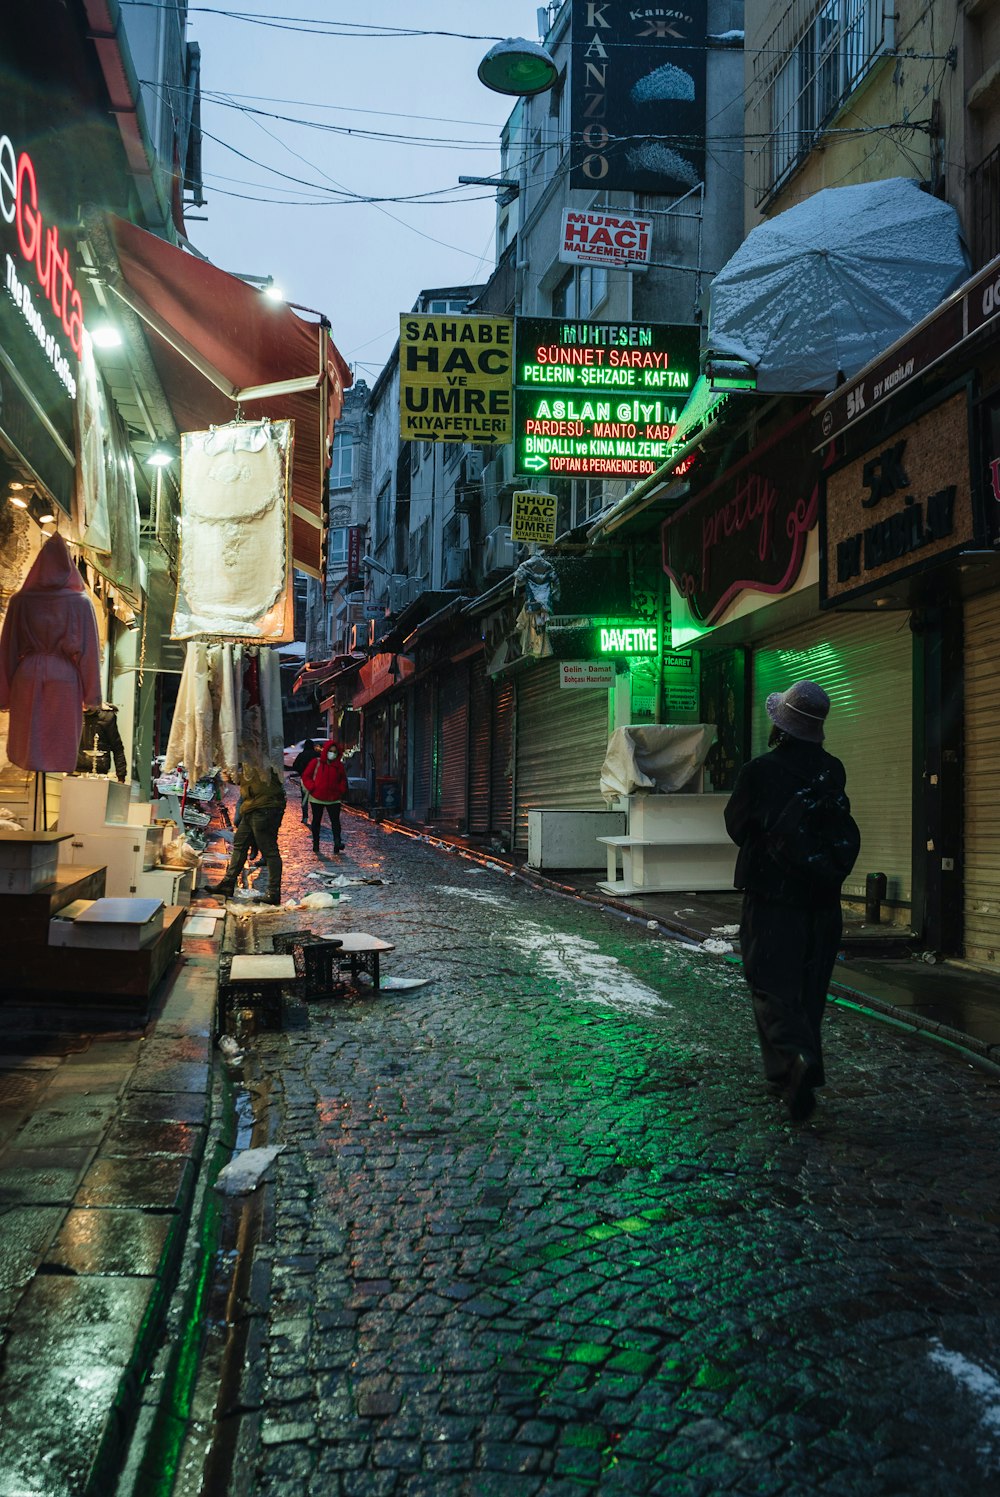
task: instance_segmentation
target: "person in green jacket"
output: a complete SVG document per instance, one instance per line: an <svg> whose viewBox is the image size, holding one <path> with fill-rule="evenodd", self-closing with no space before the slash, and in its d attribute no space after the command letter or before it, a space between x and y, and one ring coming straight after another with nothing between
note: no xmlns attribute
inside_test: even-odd
<svg viewBox="0 0 1000 1497"><path fill-rule="evenodd" d="M278 832L286 806L285 788L281 778L273 768L267 771L250 768L242 771L239 782L242 803L239 823L235 831L231 855L225 875L213 891L228 898L234 894L237 880L245 864L251 844L255 842L264 858L268 876L268 892L265 902L272 905L280 905L283 864L278 845Z"/></svg>

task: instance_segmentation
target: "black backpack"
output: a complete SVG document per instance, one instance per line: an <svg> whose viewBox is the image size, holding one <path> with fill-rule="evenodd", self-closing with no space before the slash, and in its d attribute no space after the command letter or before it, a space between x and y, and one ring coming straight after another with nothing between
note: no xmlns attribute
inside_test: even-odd
<svg viewBox="0 0 1000 1497"><path fill-rule="evenodd" d="M825 770L792 795L766 834L767 851L780 865L784 873L801 880L814 895L836 895L855 865L860 851L861 833L851 813L848 797Z"/></svg>

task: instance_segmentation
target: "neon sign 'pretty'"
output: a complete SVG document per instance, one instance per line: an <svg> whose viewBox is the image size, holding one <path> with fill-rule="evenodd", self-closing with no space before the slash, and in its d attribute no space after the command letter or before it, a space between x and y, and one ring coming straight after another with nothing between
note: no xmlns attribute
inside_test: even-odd
<svg viewBox="0 0 1000 1497"><path fill-rule="evenodd" d="M8 224L15 224L21 255L33 266L36 277L53 311L59 318L74 353L79 357L82 349L83 323L82 301L70 271L68 249L60 243L58 226L46 224L38 206L37 178L33 162L26 152L17 154L9 137L3 134L0 138L0 217Z"/></svg>

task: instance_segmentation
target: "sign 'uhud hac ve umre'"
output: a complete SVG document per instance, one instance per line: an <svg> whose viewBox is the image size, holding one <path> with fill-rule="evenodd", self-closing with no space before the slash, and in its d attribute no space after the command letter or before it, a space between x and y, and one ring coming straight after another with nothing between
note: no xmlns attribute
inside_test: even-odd
<svg viewBox="0 0 1000 1497"><path fill-rule="evenodd" d="M807 411L781 429L772 439L721 476L663 524L661 535L663 566L696 618L707 624L716 623L740 594L749 590L778 596L790 590L798 579L804 557L807 537L817 520L823 457L810 451L811 430Z"/></svg>

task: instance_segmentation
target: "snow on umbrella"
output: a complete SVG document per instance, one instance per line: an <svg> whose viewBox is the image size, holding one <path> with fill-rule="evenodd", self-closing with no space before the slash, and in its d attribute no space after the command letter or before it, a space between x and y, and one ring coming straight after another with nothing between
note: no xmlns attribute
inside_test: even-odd
<svg viewBox="0 0 1000 1497"><path fill-rule="evenodd" d="M893 178L869 183L825 189L755 228L711 283L709 353L746 361L756 369L758 389L788 393L831 390L842 373L847 378L922 319L969 276L969 263L958 216L950 206L928 195L911 179Z"/></svg>

